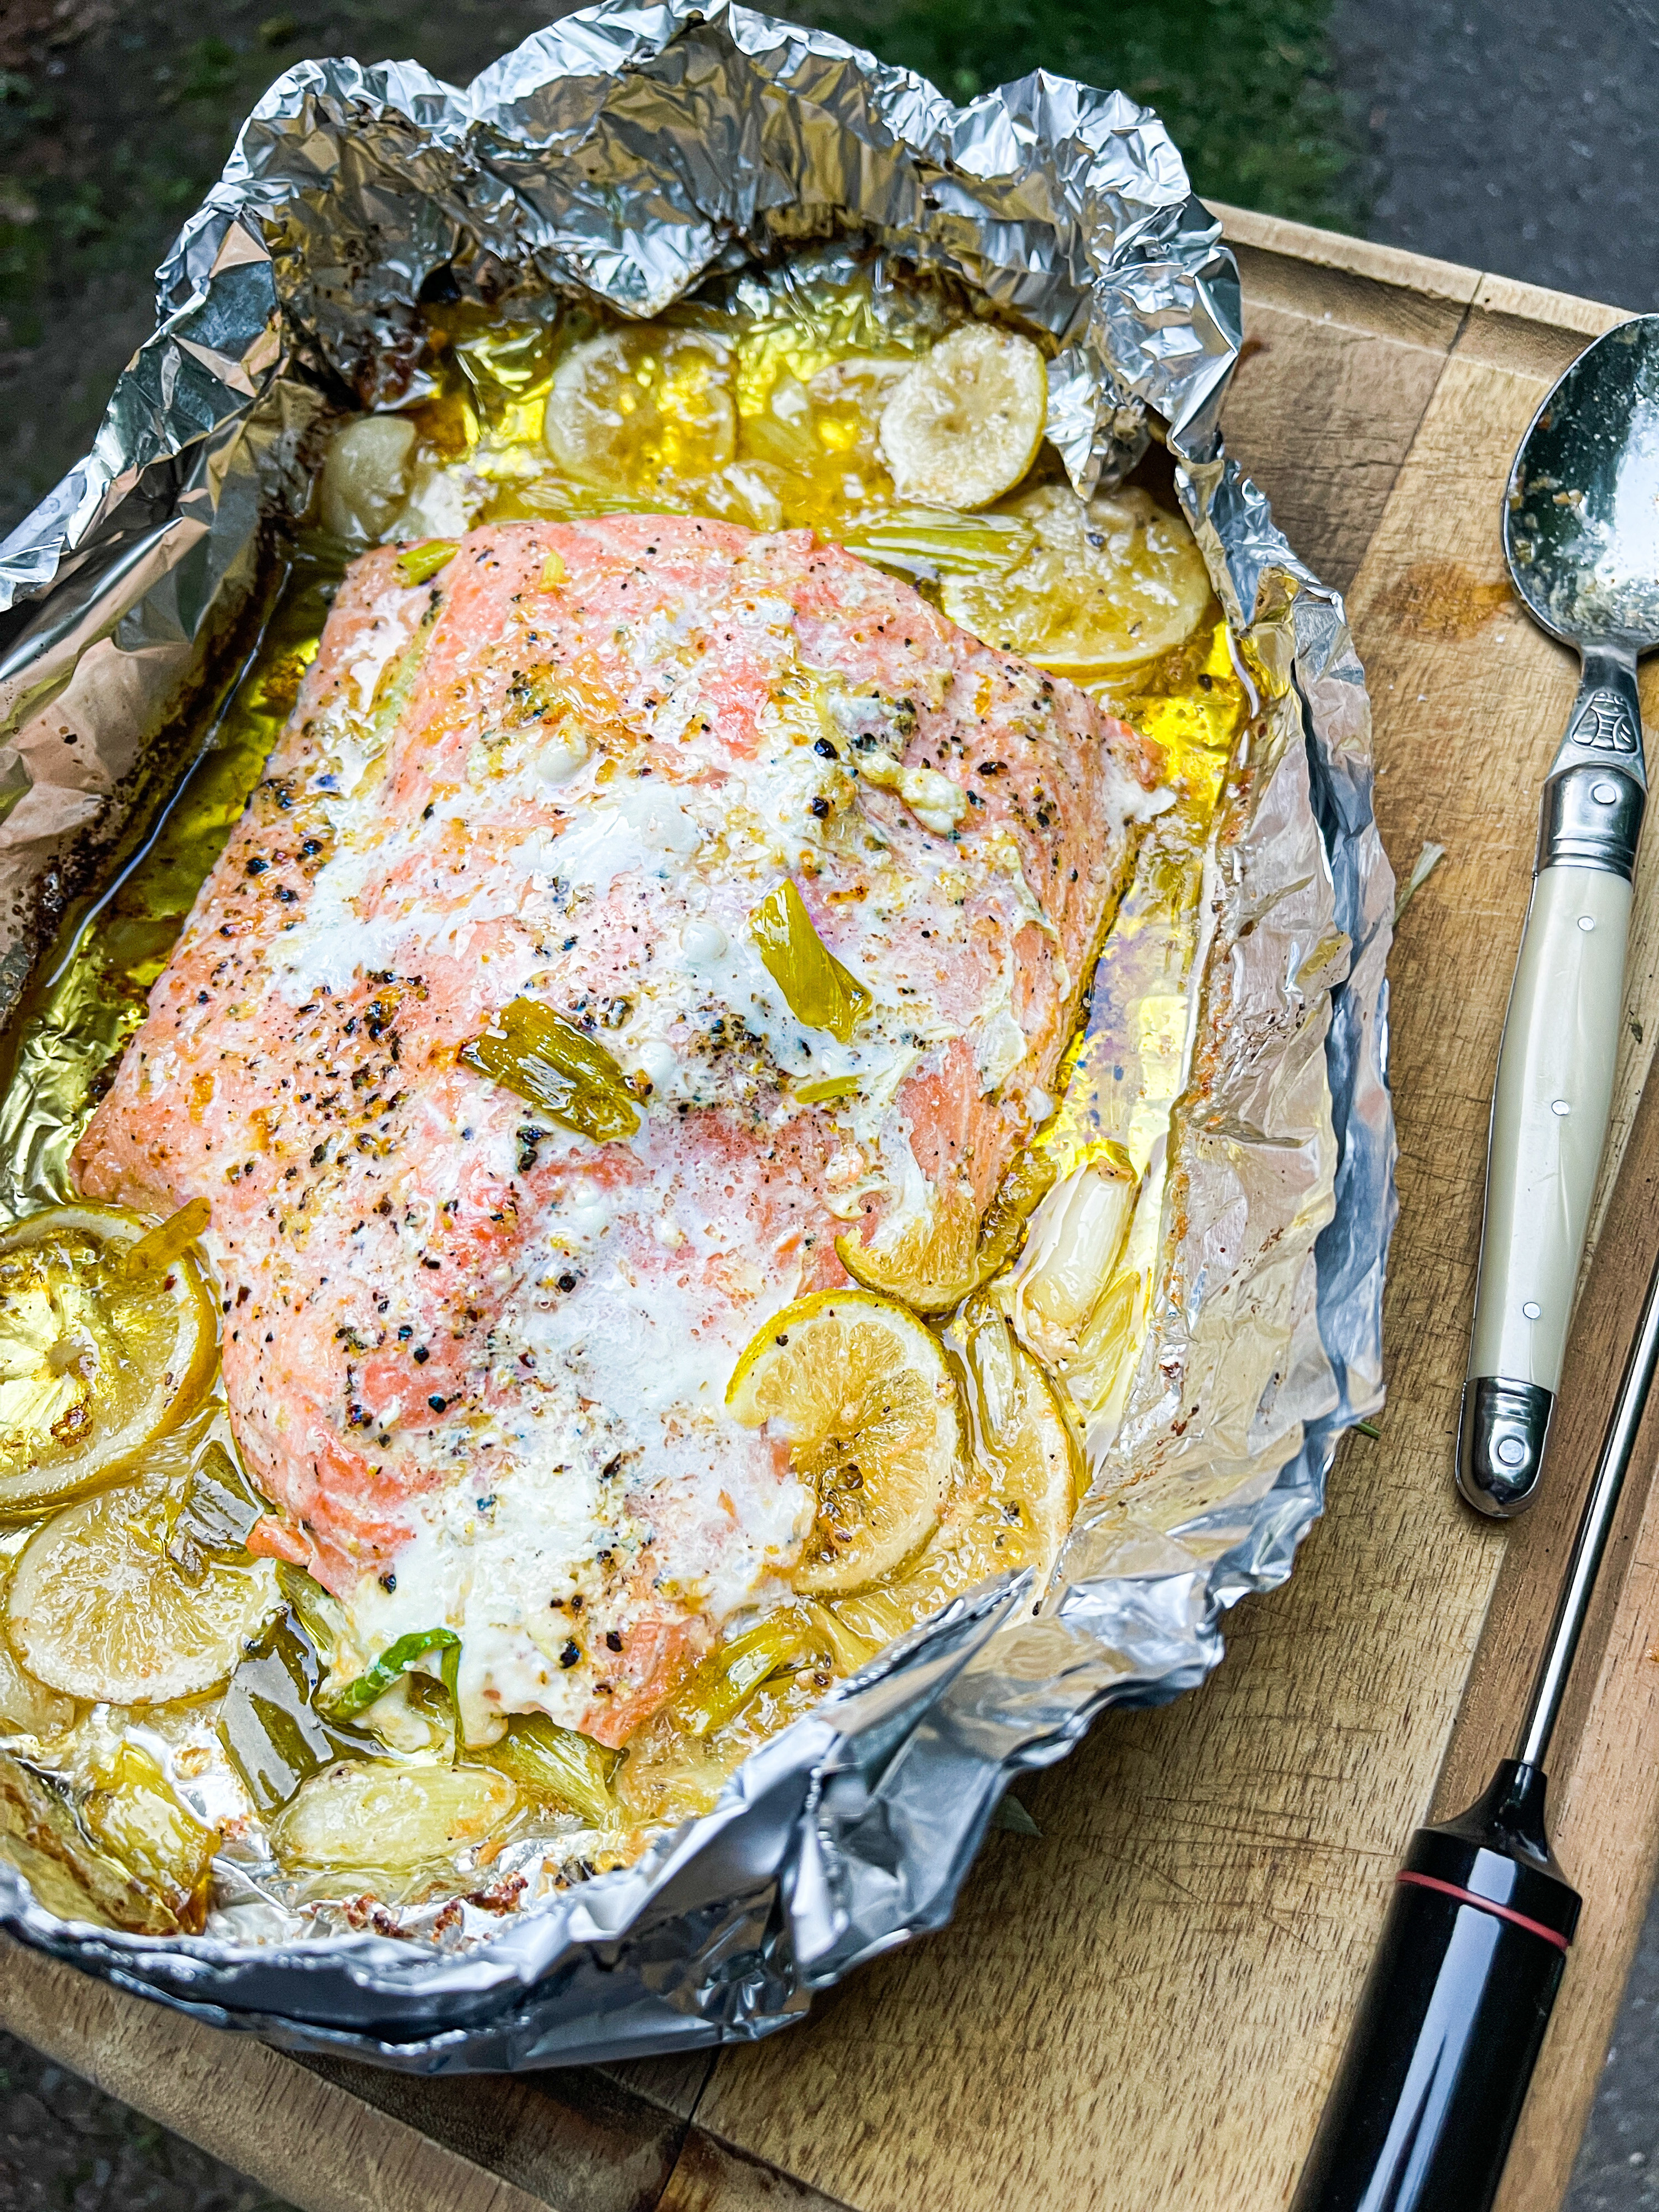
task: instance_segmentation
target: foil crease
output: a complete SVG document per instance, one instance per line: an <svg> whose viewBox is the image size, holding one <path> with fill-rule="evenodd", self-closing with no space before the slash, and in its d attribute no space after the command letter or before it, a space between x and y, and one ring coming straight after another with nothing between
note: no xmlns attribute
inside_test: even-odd
<svg viewBox="0 0 1659 2212"><path fill-rule="evenodd" d="M1220 813L1192 998L1188 1085L1170 1119L1153 1323L1120 1411L1091 1453L1096 1478L1040 1613L1018 1583L962 1598L747 1760L712 1812L653 1844L636 1864L541 1899L465 1950L368 1934L262 1945L130 1936L58 1920L0 1861L0 1923L46 1951L217 2024L417 2072L507 2069L642 2055L770 2033L857 1964L944 1922L1009 1779L1062 1757L1105 1706L1160 1704L1197 1685L1221 1657L1224 1609L1283 1581L1315 1516L1340 1431L1382 1404L1380 1298L1395 1208L1385 969L1395 893L1373 818L1368 706L1341 600L1294 557L1258 491L1222 453L1217 417L1242 337L1237 271L1160 123L1131 100L1038 73L957 109L927 83L840 42L719 1L605 2L542 31L460 92L410 64L307 62L275 82L158 276L159 326L119 380L94 449L0 548L0 1000L20 988L28 954L21 918L47 865L118 822L129 773L244 607L270 528L307 501L306 434L326 411L418 397L420 289L446 264L475 286L526 274L645 317L710 274L811 240L857 234L975 287L1054 337L1048 432L1079 492L1120 479L1159 423L1213 582L1268 689Z"/></svg>

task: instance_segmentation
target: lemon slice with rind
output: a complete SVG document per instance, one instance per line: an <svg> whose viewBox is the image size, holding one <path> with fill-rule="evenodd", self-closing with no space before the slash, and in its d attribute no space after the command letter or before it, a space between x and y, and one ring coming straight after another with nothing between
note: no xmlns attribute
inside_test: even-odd
<svg viewBox="0 0 1659 2212"><path fill-rule="evenodd" d="M738 1361L726 1395L727 1407L744 1426L767 1426L788 1446L795 1471L817 1495L813 1525L791 1579L801 1592L818 1594L853 1589L894 1569L917 1549L937 1523L948 1486L961 1463L962 1437L957 1393L941 1346L929 1330L901 1306L863 1291L819 1292L783 1310L760 1331Z"/></svg>
<svg viewBox="0 0 1659 2212"><path fill-rule="evenodd" d="M169 1254L158 1230L122 1209L79 1204L56 1207L27 1218L0 1235L0 1516L32 1511L96 1487L117 1476L197 1403L212 1375L216 1349L216 1315L199 1269L183 1249Z"/></svg>
<svg viewBox="0 0 1659 2212"><path fill-rule="evenodd" d="M937 1315L951 1311L977 1285L978 1214L971 1193L964 1185L936 1186L929 1206L890 1237L866 1245L849 1234L836 1237L836 1254L853 1279L869 1291L901 1302L922 1314Z"/></svg>
<svg viewBox="0 0 1659 2212"><path fill-rule="evenodd" d="M74 1701L35 1680L19 1663L6 1637L0 1632L0 1737L22 1734L46 1742L63 1735L75 1723L77 1709Z"/></svg>
<svg viewBox="0 0 1659 2212"><path fill-rule="evenodd" d="M955 330L900 380L881 413L880 446L900 498L939 507L970 510L987 505L1016 486L1030 469L1041 446L1047 414L1047 374L1042 353L1030 340L987 324L969 324Z"/></svg>
<svg viewBox="0 0 1659 2212"><path fill-rule="evenodd" d="M571 475L591 483L641 495L708 477L733 461L738 421L730 349L717 337L696 331L637 329L608 331L578 345L560 362L547 398L544 436L550 455Z"/></svg>
<svg viewBox="0 0 1659 2212"><path fill-rule="evenodd" d="M161 1703L206 1692L228 1679L248 1644L282 1604L272 1563L262 1559L246 1566L214 1561L192 1583L167 1552L167 1486L150 1481L121 1486L64 1510L33 1537L20 1556L7 1593L4 1630L20 1662L37 1680L68 1697L125 1705Z"/></svg>
<svg viewBox="0 0 1659 2212"><path fill-rule="evenodd" d="M969 1477L957 1486L940 1522L901 1577L835 1599L839 1623L874 1644L884 1644L919 1625L957 1595L997 1576L1029 1570L1032 1577L1031 1603L1036 1605L1047 1586L1084 1486L1082 1459L1052 1386L1037 1362L1016 1340L989 1297L972 1300L947 1334L965 1371L974 1434L974 1466Z"/></svg>
<svg viewBox="0 0 1659 2212"><path fill-rule="evenodd" d="M1085 505L1066 486L1040 485L1000 508L1032 528L1037 543L1023 562L1002 573L945 576L941 582L941 603L951 618L985 642L1081 681L1143 662L1181 644L1197 626L1211 600L1212 587L1200 551L1183 521L1162 509L1139 487L1097 497Z"/></svg>

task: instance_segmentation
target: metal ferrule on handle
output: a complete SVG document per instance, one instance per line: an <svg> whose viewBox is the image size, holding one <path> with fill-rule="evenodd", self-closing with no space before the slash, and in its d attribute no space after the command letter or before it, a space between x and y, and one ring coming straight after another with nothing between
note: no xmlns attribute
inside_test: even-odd
<svg viewBox="0 0 1659 2212"><path fill-rule="evenodd" d="M1574 714L1543 795L1534 881L1501 1047L1491 1120L1486 1206L1474 1328L1459 1429L1456 1479L1464 1498L1483 1513L1505 1518L1529 1504L1538 1480L1564 1353L1574 1288L1610 1112L1618 1048L1633 868L1646 796L1633 659L1589 653Z"/></svg>

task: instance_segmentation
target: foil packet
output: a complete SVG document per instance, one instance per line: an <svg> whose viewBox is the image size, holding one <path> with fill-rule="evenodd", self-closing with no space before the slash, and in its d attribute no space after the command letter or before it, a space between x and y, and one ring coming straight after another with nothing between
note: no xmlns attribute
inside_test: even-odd
<svg viewBox="0 0 1659 2212"><path fill-rule="evenodd" d="M772 2033L858 1964L945 1922L1001 1794L1017 1773L1060 1759L1107 1706L1159 1704L1198 1684L1221 1657L1224 1608L1283 1581L1315 1516L1340 1431L1381 1405L1381 1299L1395 1206L1385 972L1395 886L1373 821L1368 703L1340 600L1298 561L1221 446L1217 418L1242 337L1237 271L1157 118L1129 100L1038 73L957 109L924 82L834 39L717 1L605 2L544 30L459 92L410 64L307 62L278 79L247 122L227 169L159 274L160 326L120 379L94 450L0 548L0 1006L17 999L33 954L33 919L76 842L111 834L143 750L199 684L254 590L270 535L305 509L316 426L343 404L398 405L421 396L421 291L438 270L485 301L519 275L647 317L711 276L822 240L856 237L970 286L1052 336L1048 435L1080 494L1121 479L1157 429L1229 621L1267 684L1231 773L1209 857L1186 1037L1186 1085L1170 1116L1153 1322L1109 1430L1090 1438L1093 1481L1046 1598L1007 1580L961 1598L750 1758L711 1812L654 1844L635 1863L541 1899L463 1948L364 1933L261 1942L127 1935L58 1919L0 1859L0 1924L53 1954L219 2025L416 2071L512 2069L663 2052Z"/></svg>

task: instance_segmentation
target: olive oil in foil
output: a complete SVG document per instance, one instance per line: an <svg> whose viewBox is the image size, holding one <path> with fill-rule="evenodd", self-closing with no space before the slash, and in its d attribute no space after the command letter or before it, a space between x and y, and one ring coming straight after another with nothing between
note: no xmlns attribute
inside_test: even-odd
<svg viewBox="0 0 1659 2212"><path fill-rule="evenodd" d="M248 1635L226 1677L154 1703L67 1697L0 1660L9 1828L40 1884L85 1916L132 1927L272 1933L299 1906L326 1929L394 1910L409 1929L441 1921L458 1884L499 1883L505 1900L630 1859L653 1827L703 1811L745 1755L959 1589L1051 1552L1064 1528L1021 1523L1018 1486L1045 1452L1084 1473L1143 1342L1157 1267L1170 1112L1187 1079L1206 866L1227 764L1258 707L1263 672L1245 665L1177 515L1135 486L1083 512L1049 448L1007 496L973 512L900 498L882 452L881 412L904 373L980 311L964 293L904 280L884 262L825 252L714 285L652 323L623 323L544 299L489 312L456 301L428 309L426 398L365 436L346 427L241 665L142 794L100 886L68 912L12 1026L0 1159L14 1214L72 1200L68 1159L293 705L348 559L368 542L408 541L411 581L442 565L449 542L478 522L661 512L708 515L758 530L809 529L907 580L967 626L1080 683L1164 750L1169 784L1101 954L1058 1095L990 1267L944 1332L977 1440L979 1497L948 1559L923 1558L849 1595L785 1606L721 1647L619 1758L537 1716L520 1717L496 1747L465 1746L445 1686L444 1632L385 1655L351 1650L339 1609L300 1570L255 1558L261 1502L241 1472L217 1389L123 1481L118 1511L77 1504L76 1542L149 1546L185 1619L195 1590L249 1601ZM1069 1189L1112 1222L1111 1270L1071 1322L1058 1316L1046 1373L1017 1339L1024 1223L1048 1236ZM34 1578L52 1522L22 1512L0 1534L0 1568ZM1091 582L1058 629L1054 580L1075 530ZM542 1038L543 1082L575 1081ZM524 1049L502 1079L528 1082Z"/></svg>

